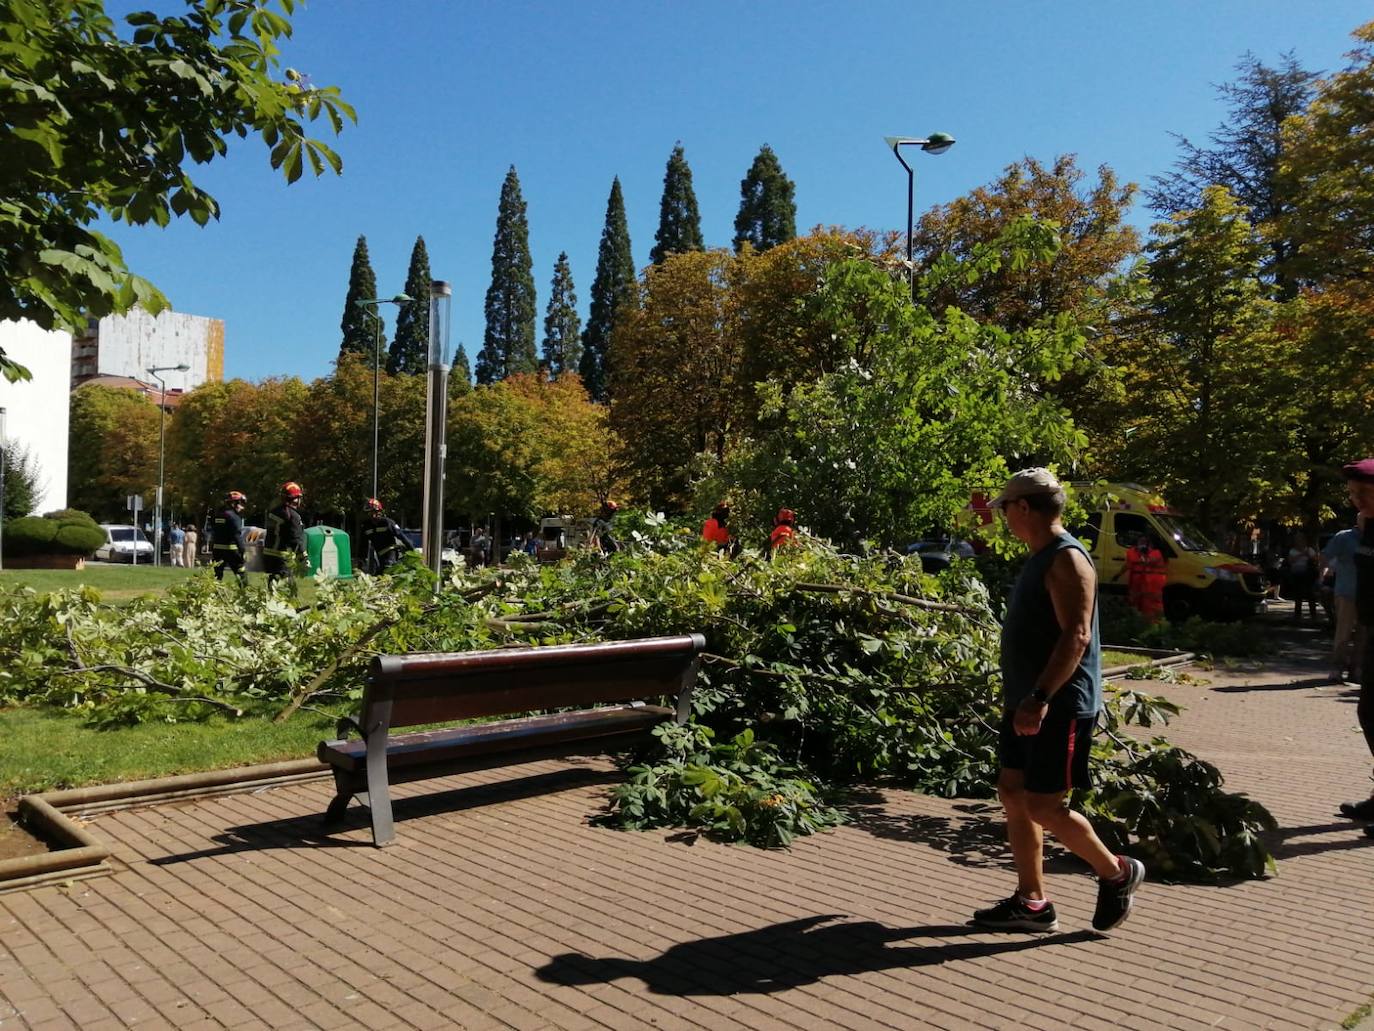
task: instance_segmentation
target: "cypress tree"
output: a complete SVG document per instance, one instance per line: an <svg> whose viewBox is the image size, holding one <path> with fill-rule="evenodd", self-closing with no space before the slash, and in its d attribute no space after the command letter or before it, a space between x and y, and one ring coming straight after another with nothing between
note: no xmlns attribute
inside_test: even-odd
<svg viewBox="0 0 1374 1031"><path fill-rule="evenodd" d="M340 356L351 353L363 355L369 368L374 364L379 330L373 319L374 314L381 319L376 307L363 308L358 305L358 301L377 297L376 277L371 265L365 235L360 235L355 246L341 325L342 337Z"/></svg>
<svg viewBox="0 0 1374 1031"><path fill-rule="evenodd" d="M477 383L491 383L517 372L534 371L537 366L535 344L536 300L528 238L526 208L515 167L511 165L501 189L492 260L492 280L485 299L486 326L483 347L477 358Z"/></svg>
<svg viewBox="0 0 1374 1031"><path fill-rule="evenodd" d="M544 337L542 345L542 354L551 378L557 378L567 372L575 371L579 368L582 349L579 337L581 325L576 309L576 293L566 252L560 252L555 267L544 324Z"/></svg>
<svg viewBox="0 0 1374 1031"><path fill-rule="evenodd" d="M457 349L450 372L450 379L460 379L470 389L472 381L472 368L464 344L460 343Z"/></svg>
<svg viewBox="0 0 1374 1031"><path fill-rule="evenodd" d="M622 190L617 176L613 181L607 205L604 227L600 242L595 280L591 289L589 317L582 339L583 346L579 368L581 379L593 400L605 401L608 380L607 363L611 334L617 314L624 303L633 302L636 278Z"/></svg>
<svg viewBox="0 0 1374 1031"><path fill-rule="evenodd" d="M389 373L415 374L424 372L427 367L429 336L429 293L431 277L426 247L422 236L418 236L413 248L404 291L413 301L398 305L395 334L389 349L386 368Z"/></svg>
<svg viewBox="0 0 1374 1031"><path fill-rule="evenodd" d="M655 245L651 252L651 261L660 265L669 254L704 250L699 211L693 188L691 171L685 158L683 146L679 143L674 146L666 167L658 230L655 236Z"/></svg>
<svg viewBox="0 0 1374 1031"><path fill-rule="evenodd" d="M794 199L795 185L785 174L774 152L766 143L761 147L741 185L741 203L735 222L734 246L737 254L748 241L759 253L796 237L796 208Z"/></svg>

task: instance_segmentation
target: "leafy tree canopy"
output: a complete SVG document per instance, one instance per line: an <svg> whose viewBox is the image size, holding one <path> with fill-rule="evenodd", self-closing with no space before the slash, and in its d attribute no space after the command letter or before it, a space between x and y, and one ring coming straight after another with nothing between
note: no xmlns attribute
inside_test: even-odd
<svg viewBox="0 0 1374 1031"><path fill-rule="evenodd" d="M291 36L296 0L186 0L179 15L163 17L147 10L127 14L128 38L120 34L101 0L8 0L0 9L0 252L0 319L29 318L44 328L80 329L87 317L127 311L136 303L155 313L167 303L153 285L128 271L118 245L91 227L101 219L164 226L175 216L188 215L201 225L220 214L217 202L191 179L188 163L206 164L227 152L227 137L258 135L269 148L269 162L294 183L308 166L315 175L342 168L340 159L328 146L306 135L305 123L323 117L336 134L355 114L334 87L318 87L290 67L279 75L281 41ZM28 374L0 351L0 369L10 380Z"/></svg>
<svg viewBox="0 0 1374 1031"><path fill-rule="evenodd" d="M756 250L763 251L796 237L795 184L787 177L771 147L764 144L741 183L741 202L735 221L734 247L738 253L747 242Z"/></svg>
<svg viewBox="0 0 1374 1031"><path fill-rule="evenodd" d="M68 475L68 498L72 507L91 513L101 520L127 520L126 497L131 494L142 494L150 500L157 484L158 434L159 413L157 405L138 391L87 385L72 392L70 409Z"/></svg>
<svg viewBox="0 0 1374 1031"><path fill-rule="evenodd" d="M700 222L700 214L692 183L692 174L680 142L674 148L667 163L661 200L660 219L650 260L655 264L661 264L670 254L700 251L705 247Z"/></svg>

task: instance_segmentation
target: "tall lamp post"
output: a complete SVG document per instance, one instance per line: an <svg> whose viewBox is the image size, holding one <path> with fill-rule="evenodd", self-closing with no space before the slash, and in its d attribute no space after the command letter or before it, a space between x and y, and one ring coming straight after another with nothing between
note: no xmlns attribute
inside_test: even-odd
<svg viewBox="0 0 1374 1031"><path fill-rule="evenodd" d="M956 143L955 139L949 134L938 132L924 138L890 137L885 138L894 155L906 171L908 180L908 198L906 232L906 259L908 272L909 288L914 296L913 234L914 210L914 170L902 156L900 148L904 146L917 146L924 152L937 155L946 152Z"/></svg>
<svg viewBox="0 0 1374 1031"><path fill-rule="evenodd" d="M423 505L422 540L425 564L436 573L436 593L440 581L443 544L443 494L446 451L446 414L449 372L451 364L450 329L451 286L448 282L435 280L430 283L430 299L425 468Z"/></svg>
<svg viewBox="0 0 1374 1031"><path fill-rule="evenodd" d="M415 300L402 292L391 298L379 298L361 299L356 302L357 306L365 311L373 318L376 334L374 353L374 399L371 497L377 497L378 489L379 415L379 378L382 325L378 308L384 303L400 306Z"/></svg>
<svg viewBox="0 0 1374 1031"><path fill-rule="evenodd" d="M158 381L160 390L159 407L160 412L159 429L159 449L158 482L155 506L154 546L154 565L160 565L161 550L164 477L166 384L160 373L168 371L189 372L189 365L183 363L175 366L161 367L151 367L145 370ZM135 558L137 553L137 539L134 543L134 552Z"/></svg>

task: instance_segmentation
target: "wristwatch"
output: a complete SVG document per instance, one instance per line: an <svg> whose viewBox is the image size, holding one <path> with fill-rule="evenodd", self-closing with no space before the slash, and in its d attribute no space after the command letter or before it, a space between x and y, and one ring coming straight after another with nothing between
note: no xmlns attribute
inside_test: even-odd
<svg viewBox="0 0 1374 1031"><path fill-rule="evenodd" d="M1038 703L1046 706L1050 700L1050 696L1041 688L1035 688L1030 693L1030 697Z"/></svg>

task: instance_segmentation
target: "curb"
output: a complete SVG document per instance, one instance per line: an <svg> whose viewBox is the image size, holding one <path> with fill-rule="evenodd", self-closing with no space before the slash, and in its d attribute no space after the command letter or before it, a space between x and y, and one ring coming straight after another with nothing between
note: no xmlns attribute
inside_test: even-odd
<svg viewBox="0 0 1374 1031"><path fill-rule="evenodd" d="M1141 655L1142 662L1105 668L1101 672L1104 680L1117 680L1124 679L1127 672L1141 666L1172 669L1182 668L1192 664L1196 657L1193 652L1174 652L1166 650L1103 644L1102 649Z"/></svg>
<svg viewBox="0 0 1374 1031"><path fill-rule="evenodd" d="M102 813L171 801L257 791L265 788L329 778L330 770L315 759L302 759L224 770L75 789L59 790L20 797L18 804L19 821L40 837L62 845L49 853L0 861L0 894L113 873L109 848L83 827L82 822Z"/></svg>

